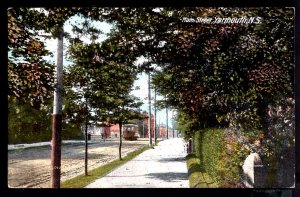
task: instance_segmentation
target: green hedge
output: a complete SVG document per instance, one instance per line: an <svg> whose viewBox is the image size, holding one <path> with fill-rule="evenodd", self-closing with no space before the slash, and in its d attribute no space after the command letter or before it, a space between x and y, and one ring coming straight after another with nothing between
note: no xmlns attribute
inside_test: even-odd
<svg viewBox="0 0 300 197"><path fill-rule="evenodd" d="M25 127L23 123L19 125L15 124L15 129L11 130L9 128L8 137L8 144L32 143L50 141L51 141L52 136L52 132L51 123L49 120L49 125L44 124L40 123L40 128L36 132L32 132L32 124L26 124L26 126ZM62 140L75 140L84 139L83 134L81 131L79 126L75 125L63 125L62 132L61 137L62 135Z"/></svg>
<svg viewBox="0 0 300 197"><path fill-rule="evenodd" d="M243 161L249 153L249 151L243 147L243 145L234 140L226 138L224 134L225 129L219 129L211 128L203 131L197 131L194 136L194 148L196 156L200 159L200 163L208 174L222 187L238 187L239 184Z"/></svg>
<svg viewBox="0 0 300 197"><path fill-rule="evenodd" d="M52 136L51 131L51 129L47 130L41 130L40 132L36 133L27 132L17 133L13 133L9 132L8 139L8 143L10 144L14 144L31 143L42 142L51 141ZM84 138L84 136L82 132L78 128L74 128L74 129L69 128L67 129L63 129L62 132L62 140L83 140Z"/></svg>
<svg viewBox="0 0 300 197"><path fill-rule="evenodd" d="M195 154L190 154L186 156L189 179L189 184L190 188L217 188L219 187L215 181L208 175L200 164L200 161Z"/></svg>

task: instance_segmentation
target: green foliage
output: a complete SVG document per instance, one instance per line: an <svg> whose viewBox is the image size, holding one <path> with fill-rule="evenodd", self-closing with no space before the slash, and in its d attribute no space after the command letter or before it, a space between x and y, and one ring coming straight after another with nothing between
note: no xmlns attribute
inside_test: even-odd
<svg viewBox="0 0 300 197"><path fill-rule="evenodd" d="M207 129L203 131L197 131L194 138L195 154L200 160L200 164L203 165L204 170L222 187L238 187L240 181L241 169L244 160L250 151L246 147L241 144L235 139L230 138L225 135L224 129Z"/></svg>
<svg viewBox="0 0 300 197"><path fill-rule="evenodd" d="M30 30L31 25L27 23L23 16L20 14L19 9L10 8L7 13L8 15L8 85L9 89L8 94L15 97L22 102L27 102L38 109L40 105L52 96L54 65L43 59L43 57L51 55L49 51L45 49L45 45L36 34L31 31Z"/></svg>
<svg viewBox="0 0 300 197"><path fill-rule="evenodd" d="M185 140L187 140L193 136L194 134L194 130L199 126L198 123L197 119L193 119L191 118L186 114L182 112L179 112L177 121L178 123L178 127L180 131L183 135Z"/></svg>
<svg viewBox="0 0 300 197"><path fill-rule="evenodd" d="M11 144L26 143L30 143L46 141L50 141L52 133L51 132L51 117L52 119L51 113L52 111L51 102L48 101L41 105L41 107L37 109L33 108L30 104L21 102L17 99L13 97L9 97L8 120L8 143ZM63 140L74 139L81 139L80 125L71 124L63 124L62 138Z"/></svg>
<svg viewBox="0 0 300 197"><path fill-rule="evenodd" d="M49 112L50 108L44 105L39 109L32 108L28 103L21 102L17 99L13 97L9 97L8 101L9 105L8 112L8 143L12 144L21 143L25 143L45 141L51 141L51 116Z"/></svg>
<svg viewBox="0 0 300 197"><path fill-rule="evenodd" d="M190 188L215 188L219 187L215 181L206 173L203 167L200 163L200 161L195 154L190 154L186 156L187 161L187 165L189 176L189 182Z"/></svg>
<svg viewBox="0 0 300 197"><path fill-rule="evenodd" d="M68 108L70 115L74 114L78 117L77 121L82 123L84 120L85 114L81 113L75 103L80 106L80 103L83 104L82 100L83 98L86 105L87 103L89 113L92 111L96 114L95 120L99 121L107 121L112 123L116 123L120 121L125 122L136 117L133 109L137 108L140 104L137 99L129 95L129 93L132 89L133 82L136 78L136 73L132 68L125 65L119 61L120 57L115 57L114 59L106 60L102 59L102 52L108 50L108 41L101 43L84 44L83 42L73 42L68 48L69 56L73 61L74 65L68 67L67 71L65 74L65 83L68 88L68 92L70 92L70 102L74 103L72 108ZM77 91L72 93L71 88L77 88ZM93 118L89 115L89 119Z"/></svg>
<svg viewBox="0 0 300 197"><path fill-rule="evenodd" d="M61 132L62 140L83 140L84 138L84 137L83 133L81 129L81 125L77 123L78 124L74 123L70 123L66 124L63 124L62 133Z"/></svg>
<svg viewBox="0 0 300 197"><path fill-rule="evenodd" d="M293 95L293 72L294 68L293 57L293 10L288 8L283 9L270 8L266 9L254 8L243 9L235 8L187 8L180 10L165 8L155 15L165 19L167 28L159 26L153 34L152 43L157 43L162 40L166 41L165 45L156 50L154 45L149 51L152 60L158 62L162 70L154 75L153 80L158 92L168 96L168 105L176 107L194 117L198 117L199 121L204 121L218 123L215 118L224 123L232 123L246 128L261 129L265 123L264 117L266 106L277 101L280 96ZM177 27L171 25L175 18L184 16L191 17L203 16L203 12L207 16L226 16L230 17L249 16L263 16L264 33L257 29L258 24L240 25L233 24L217 25L211 25L200 23L179 23ZM161 32L177 30L177 34L165 34ZM171 9L173 13L171 17L167 14ZM273 15L277 17L276 23L273 19ZM288 39L286 43L282 42L284 38ZM285 30L280 32L280 28Z"/></svg>
<svg viewBox="0 0 300 197"><path fill-rule="evenodd" d="M280 183L281 179L279 172L282 174L287 170L281 168L287 168L281 164L288 160L291 164L295 164L295 158L290 154L294 152L295 146L295 103L294 99L290 98L280 102L280 105L274 106L269 106L268 115L268 129L264 133L261 139L261 149L260 151L262 159L267 168L267 187L280 187ZM287 174L282 175L284 176Z"/></svg>

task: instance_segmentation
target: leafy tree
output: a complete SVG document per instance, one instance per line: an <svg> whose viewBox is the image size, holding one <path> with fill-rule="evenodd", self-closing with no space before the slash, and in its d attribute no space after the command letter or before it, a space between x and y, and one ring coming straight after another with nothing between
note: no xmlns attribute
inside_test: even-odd
<svg viewBox="0 0 300 197"><path fill-rule="evenodd" d="M37 109L39 108L41 103L46 102L46 100L52 96L54 77L53 79L54 66L43 58L52 54L49 51L45 49L45 44L40 39L35 32L31 30L32 24L21 16L21 8L9 8L7 12L8 18L8 85L9 89L8 96L16 98L23 103L27 102Z"/></svg>
<svg viewBox="0 0 300 197"><path fill-rule="evenodd" d="M117 44L129 50L131 54L138 53L152 59L150 60L161 65L162 70L154 83L157 87L158 92L164 95L168 94L168 101L171 106L178 106L194 117L198 116L199 120L203 121L202 125L214 124L222 121L238 125L243 123L245 118L249 120L243 127L266 128L263 117L266 112L267 103L278 101L281 96L293 94L293 10L289 8L187 8L179 9L171 8L148 8L112 8L107 11L107 17L111 17L115 22L117 31L114 32L124 39ZM253 23L214 23L198 23L194 20L187 21L183 18L194 19L201 17L222 17L249 17L258 16L262 18L253 18Z"/></svg>
<svg viewBox="0 0 300 197"><path fill-rule="evenodd" d="M68 51L69 57L73 60L74 64L69 70L68 79L71 83L73 87L85 84L84 93L88 96L89 104L96 114L99 120L106 121L109 116L109 123L119 123L120 127L125 122L137 116L132 110L140 105L140 103L136 103L134 98L129 96L129 92L130 92L137 73L133 66L130 66L129 63L132 64L134 59L131 59L127 56L119 51L113 43L119 38L115 37L113 33L110 38L101 43L93 42L90 44L84 44L78 37L73 39ZM121 159L121 153L122 139L120 134L119 158Z"/></svg>
<svg viewBox="0 0 300 197"><path fill-rule="evenodd" d="M85 70L71 69L70 70L72 71L68 73L68 74L66 78L69 78L68 83L68 88L66 96L67 103L66 101L65 106L65 111L66 111L69 118L75 118L77 124L80 129L82 125L84 125L85 131L85 175L88 175L88 133L87 131L90 120L94 118L92 114L91 115L90 102L90 98L89 94L91 94L90 90L89 89L89 76ZM80 81L79 85L76 85L77 81ZM77 90L72 90L72 88L74 88ZM72 80L69 79L72 78Z"/></svg>
<svg viewBox="0 0 300 197"><path fill-rule="evenodd" d="M32 53L35 49L39 56L46 53L41 43L33 40L32 35L35 35L39 31L43 31L51 35L50 37L58 38L58 42L56 76L54 87L54 97L53 120L52 150L51 155L52 160L51 164L52 168L51 173L51 186L55 188L60 188L60 179L61 143L61 133L62 117L61 113L62 109L62 96L61 94L63 90L62 81L62 77L63 65L62 61L63 57L63 39L64 35L63 28L65 21L84 10L85 14L89 12L89 8L84 9L74 8L44 8L40 9L22 8L13 8L14 12L9 14L10 21L9 28L12 28L9 32L9 43L12 47L14 43L18 43L16 32L25 33L25 39L29 37L29 39L25 43L29 41L35 41L28 47L27 51L21 48L25 55ZM11 83L12 91L17 97L21 97L19 89L23 89L19 87L18 81ZM28 25L30 30L35 31L34 34L29 35L26 31L22 31L21 27L22 27L21 23ZM47 92L46 90L37 85L38 94ZM14 66L11 62L10 76L14 75ZM21 19L20 23L16 24L14 18ZM18 76L20 72L20 68L15 75ZM48 80L49 76L46 72L46 79ZM33 79L39 79L39 77L33 76ZM41 76L40 72L34 72L33 73L37 73ZM32 78L32 73L28 75ZM25 41L21 42L20 47ZM15 55L18 51L19 50L15 50ZM34 92L33 96L35 96Z"/></svg>
<svg viewBox="0 0 300 197"><path fill-rule="evenodd" d="M139 52L140 55L150 58L152 62L160 65L161 70L153 75L153 82L158 92L163 95L167 95L167 104L179 110L186 118L187 122L182 124L188 130L194 127L198 130L213 126L232 126L247 132L261 131L267 136L276 136L280 139L280 132L274 135L275 129L270 127L268 121L268 114L269 106L284 106L286 100L294 99L294 10L290 8L185 8L179 9L173 8L117 8L109 10L106 14L115 19L119 36L128 42L118 44L132 49L131 53ZM261 18L253 18L253 22L247 23L205 23L197 22L197 17L220 18L248 17L248 19L253 16ZM266 149L276 151L276 146Z"/></svg>
<svg viewBox="0 0 300 197"><path fill-rule="evenodd" d="M138 99L136 97L126 94L124 94L115 99L111 99L111 103L108 108L109 114L108 112L107 120L108 122L119 125L119 141L120 139L119 148L119 160L122 160L121 150L122 148L122 132L123 134L122 127L123 125L134 119L141 118L141 114L139 113L138 109L142 104L141 102L137 102Z"/></svg>

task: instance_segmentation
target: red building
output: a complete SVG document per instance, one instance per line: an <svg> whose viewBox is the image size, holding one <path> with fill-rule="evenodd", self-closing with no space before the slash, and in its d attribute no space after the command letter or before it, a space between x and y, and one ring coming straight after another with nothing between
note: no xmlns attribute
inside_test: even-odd
<svg viewBox="0 0 300 197"><path fill-rule="evenodd" d="M119 137L119 124L114 124L116 125L112 125L110 128L111 137Z"/></svg>
<svg viewBox="0 0 300 197"><path fill-rule="evenodd" d="M165 126L161 125L159 125L158 128L159 132L159 136L162 138L166 138L167 136L167 130Z"/></svg>
<svg viewBox="0 0 300 197"><path fill-rule="evenodd" d="M143 119L142 124L143 124L142 126L143 130L141 135L142 137L144 133L144 137L146 138L150 137L148 135L148 114L147 117ZM151 137L154 137L154 116L155 115L151 114L151 128L150 133L151 131Z"/></svg>

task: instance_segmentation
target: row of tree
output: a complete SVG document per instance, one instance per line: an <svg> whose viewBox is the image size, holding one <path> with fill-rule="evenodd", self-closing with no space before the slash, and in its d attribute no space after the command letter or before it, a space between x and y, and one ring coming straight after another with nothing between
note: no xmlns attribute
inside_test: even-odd
<svg viewBox="0 0 300 197"><path fill-rule="evenodd" d="M42 30L54 37L69 39L68 54L74 65L67 68L64 73L65 95L71 99L64 101L65 120L86 121L96 114L98 119L122 123L135 112L131 111L140 104L129 94L137 72L145 71L152 72L152 82L157 92L167 99L159 105L175 108L179 113L179 129L189 137L197 130L217 126L227 126L231 125L248 132L255 130L263 131L266 137L271 138L268 119L269 107L281 105L290 98L294 99L294 11L290 8L207 8L191 7L178 9L169 7L163 8L146 7L148 8L72 8L30 9L22 8L9 10L9 47L11 55L9 62L9 94L21 100L26 97L38 108L45 98L51 97L53 88L58 95L63 89L57 86L58 81L54 81L53 67L40 57L49 53L36 35L38 31ZM97 42L99 31L91 25L91 21L105 21L114 25L108 39L101 43ZM63 23L73 16L80 16L84 19L82 25L74 27L75 37L62 33ZM227 23L213 23L196 21L200 18L215 19L216 17L227 19ZM147 57L148 62L137 67L133 62L140 56ZM86 44L80 39L83 34L90 36L91 44ZM233 18L243 20L243 22L229 22ZM52 126L58 130L53 130L53 136L60 131L59 127ZM155 70L151 66L155 64L161 69ZM25 68L29 72L22 72ZM59 187L59 183L52 186Z"/></svg>
<svg viewBox="0 0 300 197"><path fill-rule="evenodd" d="M193 136L195 131L213 127L230 127L254 138L261 140L261 150L258 150L272 175L287 151L292 150L295 144L294 134L294 8L182 8L118 8L112 9L107 13L115 22L119 35L128 42L119 42L126 53L131 54L139 53L148 58L149 63L144 65L143 69L148 69L150 65L158 65L160 69L153 72L153 83L157 92L167 97L162 106L168 106L179 110L179 126L187 138ZM204 18L213 19L212 22L202 22ZM288 113L285 117L278 115ZM276 182L270 185L276 186Z"/></svg>
<svg viewBox="0 0 300 197"><path fill-rule="evenodd" d="M88 20L90 12L101 12L97 15L99 16L106 11L103 9L62 8L40 9L18 8L12 8L8 10L9 21L8 25L9 31L9 76L9 93L10 105L14 101L29 103L38 110L49 105L49 99L54 95L52 129L52 138L51 165L53 169L51 172L51 183L52 187L60 187L61 133L62 128L65 124L79 126L85 124L86 147L85 162L85 173L87 176L87 161L88 157L87 152L87 127L91 119L92 120L107 122L109 124L118 123L120 127L120 136L119 159L122 159L121 155L122 137L122 124L134 118L141 118L137 110L142 103L138 101L136 97L130 95L137 72L133 67L133 59L116 52L116 46L112 44L118 36L112 33L109 39L102 43L95 42L99 35L99 30L89 25ZM58 39L57 60L56 72L54 72L54 66L44 60L42 56L46 56L50 53L45 48L44 43L40 41L41 31L46 33L47 36L53 37ZM71 17L80 15L84 20L81 26L74 26L73 30L76 38L63 32L64 23ZM62 64L63 54L63 38L67 38L70 44L67 50L69 59L74 63L63 70ZM85 43L81 40L82 35L89 36L92 41L90 45ZM34 120L30 123L39 122L38 117L29 116ZM45 125L38 125L46 131ZM12 110L19 110L19 108L12 108ZM106 59L102 58L104 52ZM29 72L22 68L28 68ZM43 117L49 117L50 113Z"/></svg>

